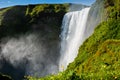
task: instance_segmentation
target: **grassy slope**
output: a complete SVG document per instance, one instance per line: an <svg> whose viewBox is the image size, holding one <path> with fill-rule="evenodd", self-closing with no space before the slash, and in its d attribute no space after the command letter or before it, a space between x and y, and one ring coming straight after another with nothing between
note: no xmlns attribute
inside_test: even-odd
<svg viewBox="0 0 120 80"><path fill-rule="evenodd" d="M44 78L38 78L37 80L73 80L80 80L80 79L84 80L88 80L93 79L93 80L100 79L106 80L115 79L120 79L120 72L119 74L120 66L120 62L119 64L120 58L119 60L120 54L120 5L120 0L114 0L108 1L110 0L105 0L105 8L107 19L107 20L98 25L93 34L85 41L81 47L80 47L78 56L77 57L74 62L69 65L66 71L60 73L56 75L48 76ZM29 77L30 80L36 80L36 79L36 78Z"/></svg>
<svg viewBox="0 0 120 80"><path fill-rule="evenodd" d="M104 47L101 48L102 45L105 45L106 40L110 40L112 42L112 41L114 42L110 44L112 45L116 41L112 40L113 39L118 40L118 44L119 43L120 36L119 32L120 34L120 8L119 4L120 6L120 2L119 0L115 0L110 2L107 0L105 2L105 9L107 13L107 21L103 22L97 26L97 27L94 32L94 34L87 39L80 48L79 51L78 57L77 57L73 63L69 66L68 71L71 69L75 69L73 70L77 72L75 73L81 78L91 79L95 78L96 80L96 78L100 79L102 78L107 79L112 77L110 76L115 76L115 74L111 72L116 72L116 74L118 70L116 69L111 69L116 67L113 65L115 64L111 64L112 67L110 67L108 71L105 71L104 68L100 67L103 65L98 65L104 63L98 58L106 58L110 63L111 61L111 57L109 56L105 56L106 54L102 54L101 50L104 50ZM115 53L119 55L120 51L116 49L117 47L119 50L120 45L118 45L120 44L116 45L116 48L114 48L115 46L110 46L113 47L109 49L115 51L112 53L117 52ZM99 50L102 55L103 56L98 56L93 60L91 61L97 53ZM107 54L110 54L112 52L107 51ZM113 56L117 58L119 56L115 56L115 55ZM106 45L109 46L109 44ZM120 76L119 73L118 75ZM117 68L117 65L116 66Z"/></svg>

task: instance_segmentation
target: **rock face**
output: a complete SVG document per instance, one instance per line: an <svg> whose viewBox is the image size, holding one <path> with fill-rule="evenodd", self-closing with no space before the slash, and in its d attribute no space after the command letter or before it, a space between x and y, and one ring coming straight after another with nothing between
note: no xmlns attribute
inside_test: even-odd
<svg viewBox="0 0 120 80"><path fill-rule="evenodd" d="M88 7L88 6L81 4L76 4L70 3L69 11L71 12L74 11L79 11L84 8L87 7Z"/></svg>
<svg viewBox="0 0 120 80"><path fill-rule="evenodd" d="M96 26L103 21L104 21L104 16L105 18L104 13L104 0L96 0L96 2L92 5L90 10L89 13L87 22L86 26L86 30L84 34L85 34L84 36L85 40L87 38L93 33Z"/></svg>
<svg viewBox="0 0 120 80"><path fill-rule="evenodd" d="M53 74L58 72L58 68L59 50L59 45L60 41L59 37L61 25L62 23L62 19L65 13L67 12L68 8L69 5L67 4L41 4L39 5L17 6L1 9L0 10L0 55L0 72L11 76L12 78L16 80L21 80L25 74L26 75L44 76L48 74L53 73ZM49 66L49 70L48 68Z"/></svg>

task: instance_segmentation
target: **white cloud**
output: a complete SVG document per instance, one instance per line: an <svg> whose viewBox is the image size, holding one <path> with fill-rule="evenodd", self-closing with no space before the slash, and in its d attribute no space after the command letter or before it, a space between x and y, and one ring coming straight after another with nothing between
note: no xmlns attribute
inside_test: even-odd
<svg viewBox="0 0 120 80"><path fill-rule="evenodd" d="M11 1L7 1L7 3L13 3Z"/></svg>

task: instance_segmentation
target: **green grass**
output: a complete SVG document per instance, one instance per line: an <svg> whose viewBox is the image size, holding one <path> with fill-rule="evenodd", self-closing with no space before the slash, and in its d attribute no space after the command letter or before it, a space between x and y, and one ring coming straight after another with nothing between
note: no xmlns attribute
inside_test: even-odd
<svg viewBox="0 0 120 80"><path fill-rule="evenodd" d="M112 79L112 80L116 78L116 79L120 79L120 72L119 74L120 68L119 69L120 65L120 58L119 60L120 54L120 40L106 40L106 41L102 43L102 44L96 53L82 64L81 63L81 67L80 65L76 70L79 74L80 76L84 76L85 79L102 79L107 80Z"/></svg>

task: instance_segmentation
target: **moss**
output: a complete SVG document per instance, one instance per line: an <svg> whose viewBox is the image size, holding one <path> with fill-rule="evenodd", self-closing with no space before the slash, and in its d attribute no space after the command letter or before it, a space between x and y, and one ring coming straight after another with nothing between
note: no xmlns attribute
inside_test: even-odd
<svg viewBox="0 0 120 80"><path fill-rule="evenodd" d="M44 13L51 13L49 14L53 13L53 14L61 12L67 12L69 7L69 4L42 4L38 5L32 5L32 9L30 4L27 8L26 15L30 15L32 17L39 16L39 14Z"/></svg>

